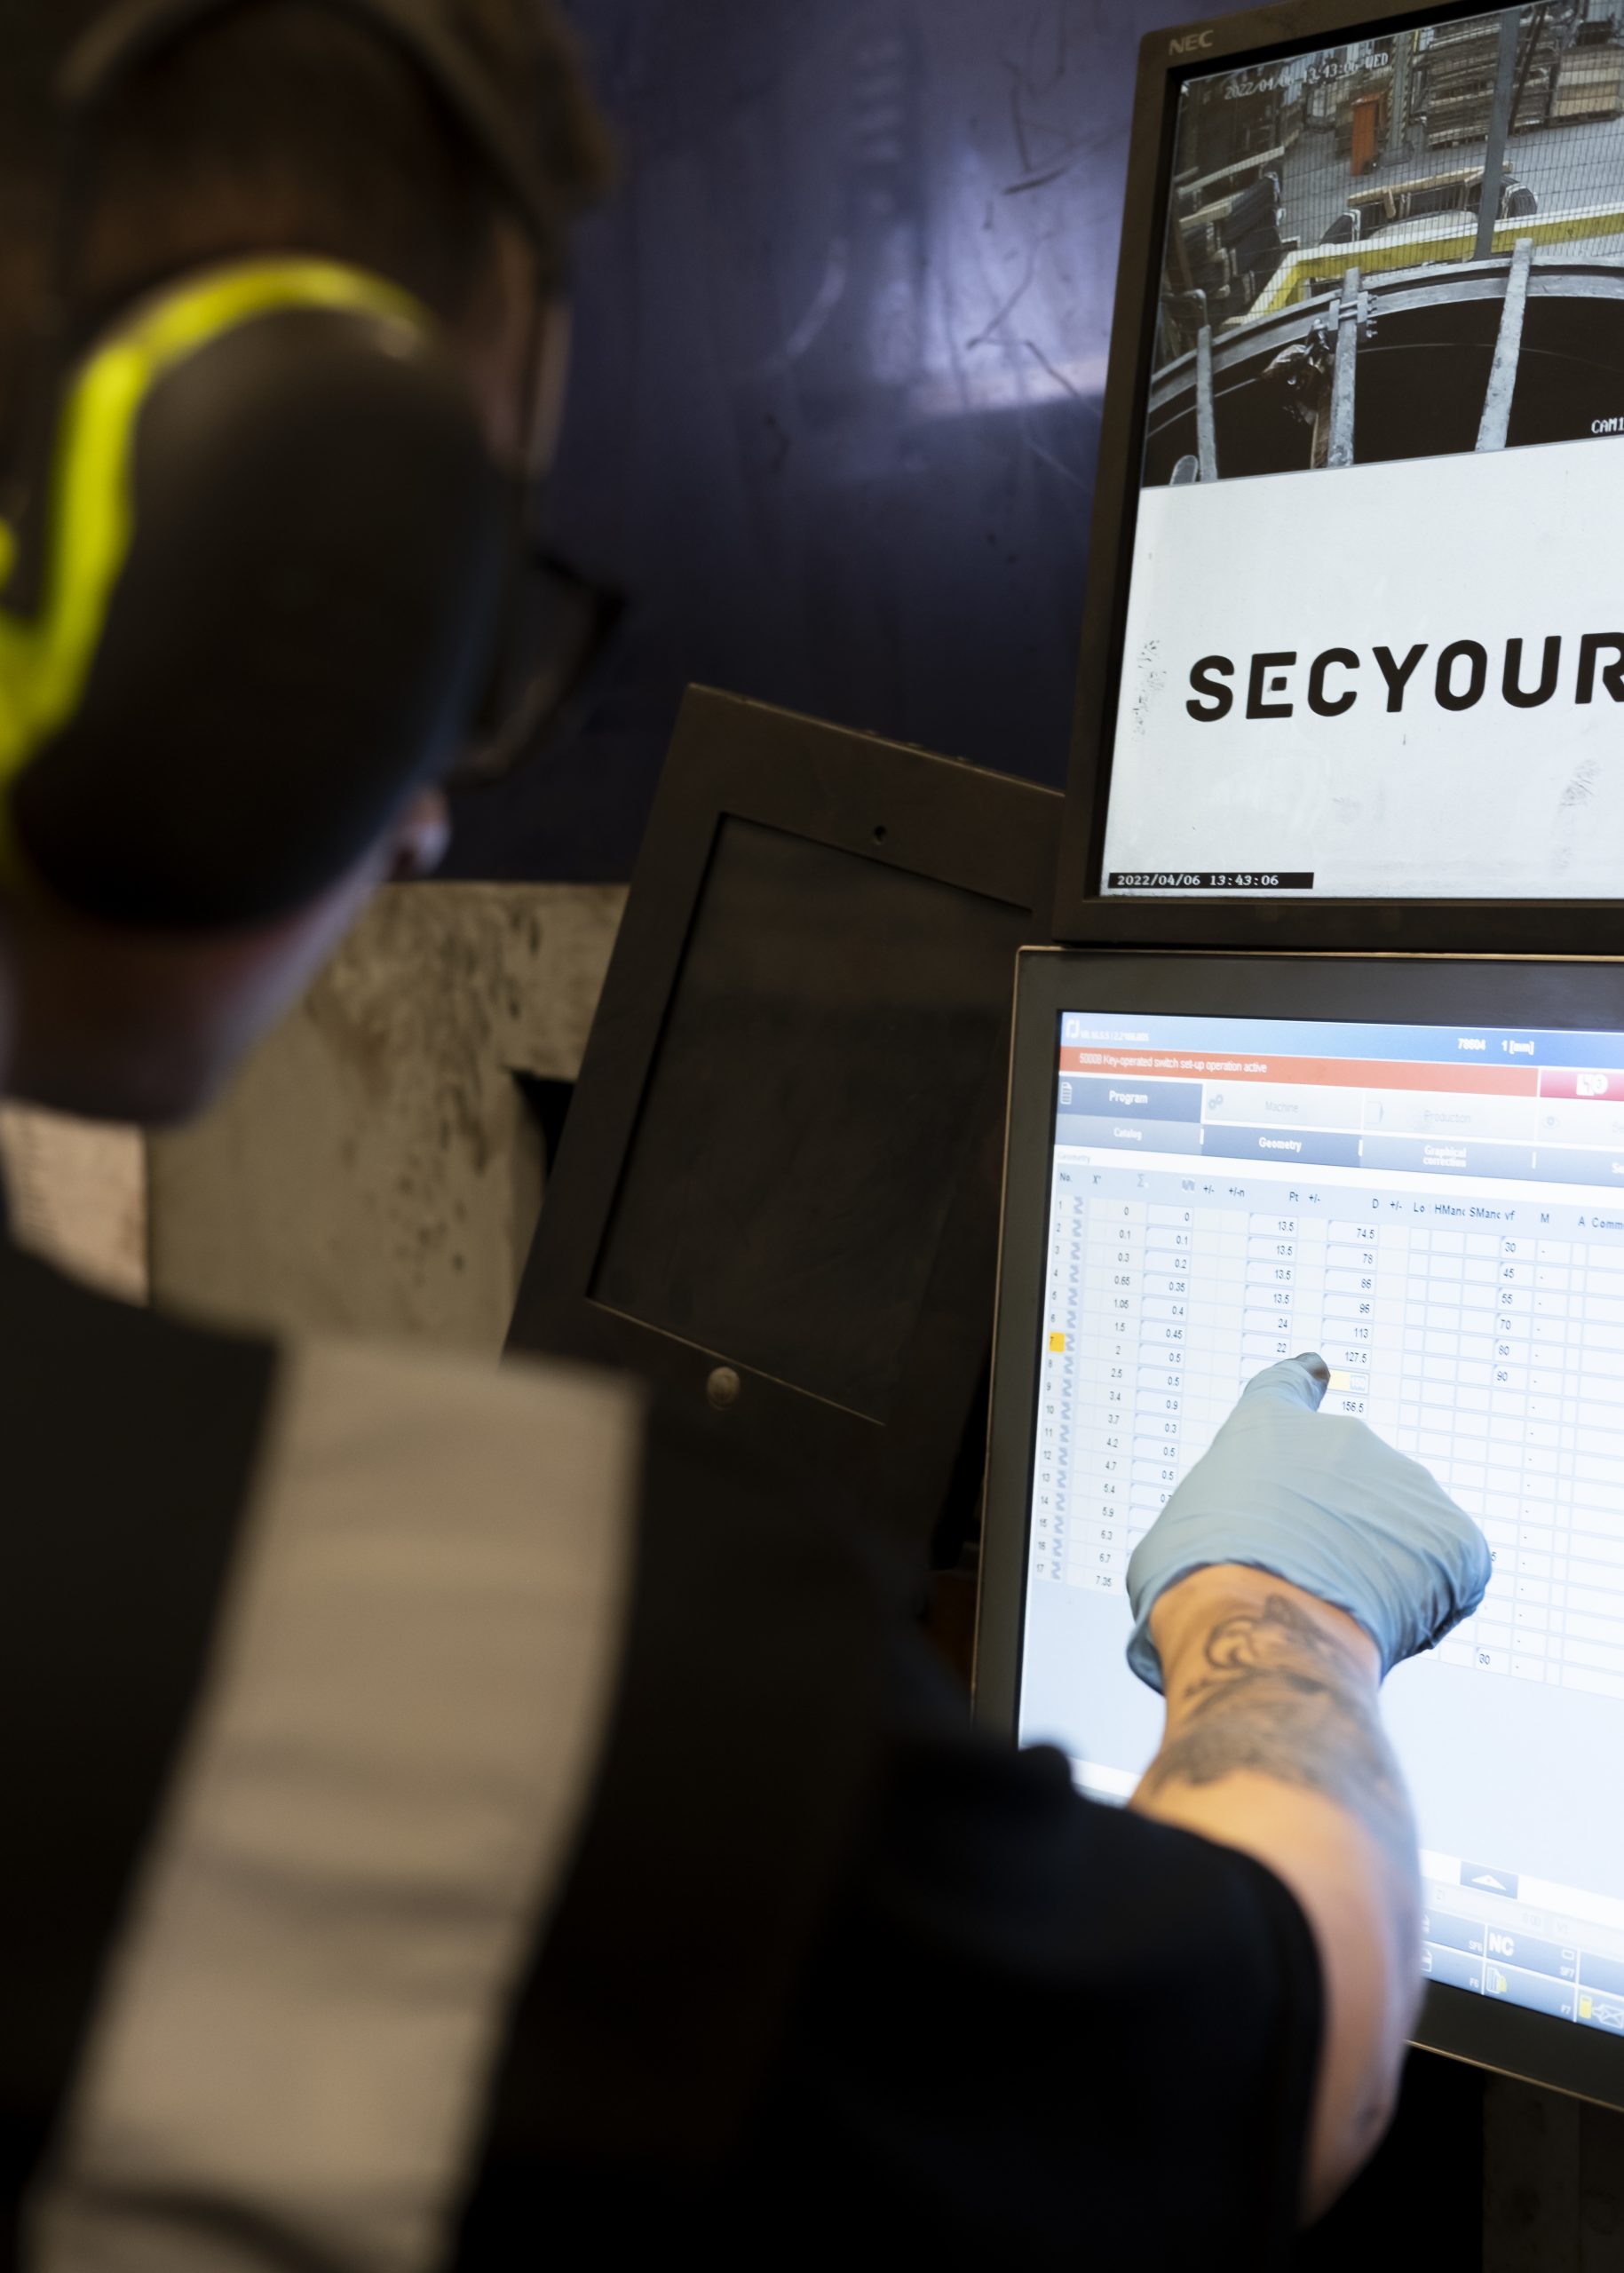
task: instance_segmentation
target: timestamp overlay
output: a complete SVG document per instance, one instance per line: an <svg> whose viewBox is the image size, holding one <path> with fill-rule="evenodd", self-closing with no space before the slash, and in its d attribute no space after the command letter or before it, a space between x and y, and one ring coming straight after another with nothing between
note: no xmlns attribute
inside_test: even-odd
<svg viewBox="0 0 1624 2273"><path fill-rule="evenodd" d="M1297 891L1312 890L1315 879L1312 872L1273 869L1234 870L1115 870L1106 876L1106 888L1113 891L1151 891L1258 892L1270 891Z"/></svg>

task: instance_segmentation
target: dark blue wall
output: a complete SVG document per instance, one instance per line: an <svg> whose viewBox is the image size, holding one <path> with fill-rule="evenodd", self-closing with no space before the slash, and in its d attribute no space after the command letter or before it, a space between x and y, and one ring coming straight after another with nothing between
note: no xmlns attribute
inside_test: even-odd
<svg viewBox="0 0 1624 2273"><path fill-rule="evenodd" d="M627 586L638 609L602 700L572 747L493 800L463 812L456 872L470 876L614 878L629 872L684 685L700 680L1058 784L1065 764L1136 50L1141 33L1190 10L1111 0L574 0L573 9L622 143L625 178L615 202L582 232L573 404L550 511L558 547Z"/></svg>

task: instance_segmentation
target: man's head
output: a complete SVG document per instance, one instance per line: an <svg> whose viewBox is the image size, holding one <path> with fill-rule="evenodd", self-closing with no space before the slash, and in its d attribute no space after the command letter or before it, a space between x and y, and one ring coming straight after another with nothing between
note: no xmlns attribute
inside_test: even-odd
<svg viewBox="0 0 1624 2273"><path fill-rule="evenodd" d="M440 12L535 150L552 230L522 230L499 181L423 74L392 42L321 0L250 0L195 30L131 77L97 135L71 301L76 345L86 346L131 303L210 265L257 255L319 254L401 284L440 320L495 461L514 470L545 458L563 388L566 244L572 215L606 179L605 145L571 44L543 0L440 0ZM309 977L380 880L432 867L445 846L445 808L437 790L403 792L363 855L297 911L271 923L172 936L89 921L22 875L0 884L0 988L13 997L9 1073L0 1036L0 1085L67 1109L161 1121L194 1109ZM36 329L49 292L51 234L61 164L51 85L76 34L101 11L93 0L19 0L0 84L0 469L17 461Z"/></svg>

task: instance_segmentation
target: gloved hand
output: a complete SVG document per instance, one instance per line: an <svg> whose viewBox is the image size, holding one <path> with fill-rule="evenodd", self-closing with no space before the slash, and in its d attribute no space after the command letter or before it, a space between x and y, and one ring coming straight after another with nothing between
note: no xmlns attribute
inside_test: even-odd
<svg viewBox="0 0 1624 2273"><path fill-rule="evenodd" d="M1389 1445L1359 1421L1319 1414L1329 1377L1322 1358L1308 1355L1276 1364L1252 1379L1207 1452L1175 1491L1129 1564L1128 1591L1137 1624L1127 1651L1130 1665L1153 1688L1162 1688L1160 1661L1148 1631L1151 1611L1166 1588L1199 1568L1233 1563L1271 1572L1348 1613L1374 1638L1385 1675L1396 1663L1433 1645L1480 1604L1493 1569L1484 1534L1422 1466Z"/></svg>

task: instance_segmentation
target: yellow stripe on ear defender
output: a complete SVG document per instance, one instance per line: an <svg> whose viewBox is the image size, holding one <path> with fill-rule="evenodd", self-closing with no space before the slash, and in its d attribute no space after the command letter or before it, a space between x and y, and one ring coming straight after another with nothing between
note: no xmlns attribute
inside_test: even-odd
<svg viewBox="0 0 1624 2273"><path fill-rule="evenodd" d="M157 383L194 354L242 324L302 306L367 313L420 333L434 321L411 295L378 277L316 257L250 261L210 271L140 304L78 368L62 408L51 475L47 563L41 612L30 619L0 611L0 873L12 865L14 852L6 816L10 787L37 750L72 719L84 694L111 606L136 531L132 471L137 426L144 406ZM17 550L14 534L0 522L0 587L9 574Z"/></svg>

